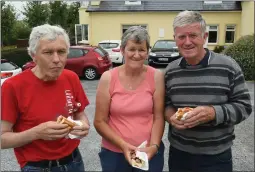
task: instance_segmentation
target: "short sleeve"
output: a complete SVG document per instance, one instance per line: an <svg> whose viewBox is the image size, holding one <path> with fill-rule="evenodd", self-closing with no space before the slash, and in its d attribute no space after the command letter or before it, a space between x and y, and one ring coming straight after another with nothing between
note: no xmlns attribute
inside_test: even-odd
<svg viewBox="0 0 255 172"><path fill-rule="evenodd" d="M18 107L17 96L15 95L15 91L13 86L7 79L3 84L1 88L1 120L7 121L13 124L15 124L18 117L18 113L19 113Z"/></svg>
<svg viewBox="0 0 255 172"><path fill-rule="evenodd" d="M76 100L74 101L81 103L81 106L78 111L79 112L85 111L84 110L87 105L89 105L89 101L87 97L80 81L78 76L75 73L75 91L74 89L75 94L75 98Z"/></svg>

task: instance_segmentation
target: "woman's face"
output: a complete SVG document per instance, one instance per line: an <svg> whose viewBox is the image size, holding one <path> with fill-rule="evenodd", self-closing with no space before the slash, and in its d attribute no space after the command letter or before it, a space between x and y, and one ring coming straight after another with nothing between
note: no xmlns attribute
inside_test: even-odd
<svg viewBox="0 0 255 172"><path fill-rule="evenodd" d="M141 43L136 43L136 41L132 40L128 40L126 46L123 48L121 48L121 52L123 56L125 59L125 64L131 67L132 68L138 68L143 66L145 60L147 59L148 55L148 50L146 45L146 41L142 41Z"/></svg>

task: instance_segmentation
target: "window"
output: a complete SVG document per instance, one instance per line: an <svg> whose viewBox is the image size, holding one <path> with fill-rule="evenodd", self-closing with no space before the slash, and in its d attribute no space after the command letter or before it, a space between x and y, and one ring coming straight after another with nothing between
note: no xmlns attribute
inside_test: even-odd
<svg viewBox="0 0 255 172"><path fill-rule="evenodd" d="M204 1L204 4L222 4L222 1Z"/></svg>
<svg viewBox="0 0 255 172"><path fill-rule="evenodd" d="M86 24L75 24L75 44L76 44L80 41L84 40L88 40L88 25Z"/></svg>
<svg viewBox="0 0 255 172"><path fill-rule="evenodd" d="M209 33L208 38L208 43L217 43L218 39L218 26L216 25L210 25L212 26L207 26L209 27L208 32Z"/></svg>
<svg viewBox="0 0 255 172"><path fill-rule="evenodd" d="M235 25L230 25L226 26L226 32L225 39L225 43L234 43L235 31Z"/></svg>
<svg viewBox="0 0 255 172"><path fill-rule="evenodd" d="M137 1L133 0L134 1L125 1L125 5L141 5L141 1Z"/></svg>
<svg viewBox="0 0 255 172"><path fill-rule="evenodd" d="M89 50L75 49L70 49L69 51L68 58L76 58L84 56L88 51Z"/></svg>
<svg viewBox="0 0 255 172"><path fill-rule="evenodd" d="M138 24L134 25L123 25L122 28L122 33L124 33L129 27L136 26L140 26L146 29L148 27L145 25L141 25Z"/></svg>

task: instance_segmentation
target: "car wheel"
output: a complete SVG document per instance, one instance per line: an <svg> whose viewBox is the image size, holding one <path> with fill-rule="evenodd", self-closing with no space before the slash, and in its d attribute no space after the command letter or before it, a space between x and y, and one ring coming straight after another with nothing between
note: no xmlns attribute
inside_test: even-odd
<svg viewBox="0 0 255 172"><path fill-rule="evenodd" d="M94 68L86 68L84 72L84 75L87 80L92 80L96 79L98 75L96 69Z"/></svg>

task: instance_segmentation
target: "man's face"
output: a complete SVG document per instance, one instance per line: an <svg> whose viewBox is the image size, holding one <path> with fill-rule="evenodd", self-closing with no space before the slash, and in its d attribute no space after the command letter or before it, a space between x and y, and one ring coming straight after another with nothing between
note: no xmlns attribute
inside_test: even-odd
<svg viewBox="0 0 255 172"><path fill-rule="evenodd" d="M208 34L209 33L204 33L204 36L202 33L200 23L195 23L181 27L176 27L174 37L179 50L182 56L186 58L187 59L194 58L192 59L200 58L203 54L204 50L203 46L207 38Z"/></svg>
<svg viewBox="0 0 255 172"><path fill-rule="evenodd" d="M51 41L46 39L42 39L39 41L39 45L37 48L36 54L33 56L34 60L39 68L40 70L40 74L44 77L48 78L50 80L56 80L63 70L65 66L67 57L67 53L68 51L66 43L63 36L58 36L56 40Z"/></svg>

